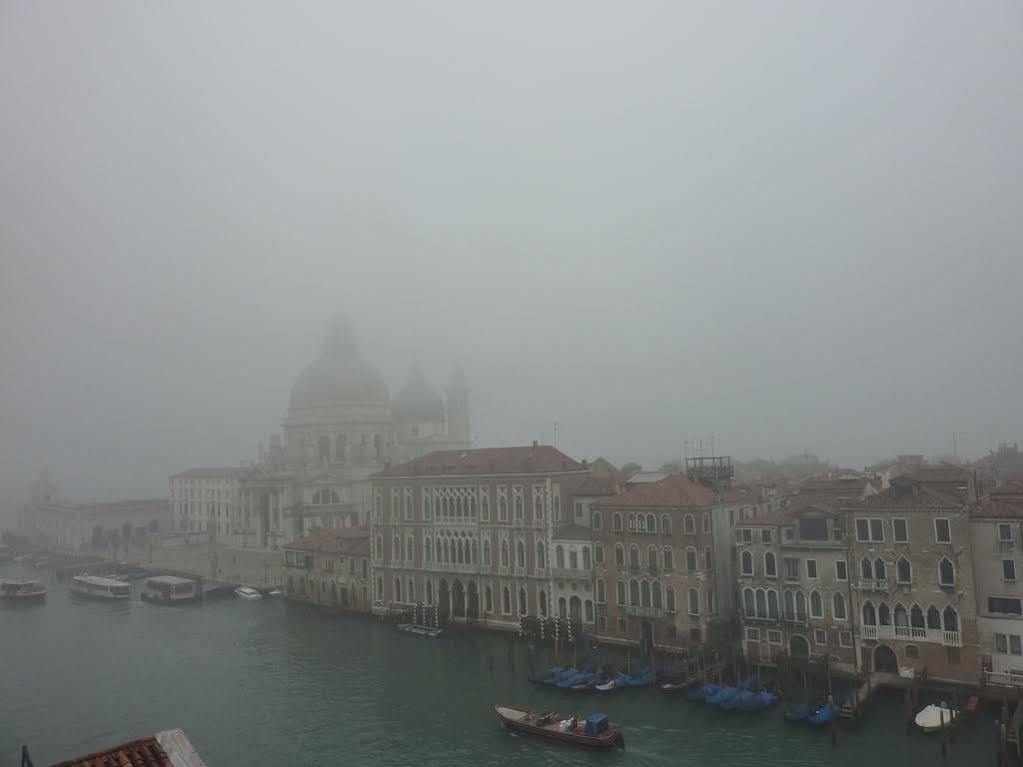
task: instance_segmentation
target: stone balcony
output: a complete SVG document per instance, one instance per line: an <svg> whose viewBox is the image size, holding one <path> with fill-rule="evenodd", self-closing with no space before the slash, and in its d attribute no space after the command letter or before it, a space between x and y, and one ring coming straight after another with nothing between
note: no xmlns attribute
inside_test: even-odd
<svg viewBox="0 0 1023 767"><path fill-rule="evenodd" d="M656 619L664 617L665 613L664 609L651 607L635 605L629 605L624 609L628 615L644 618Z"/></svg>
<svg viewBox="0 0 1023 767"><path fill-rule="evenodd" d="M961 633L957 631L906 626L878 625L861 625L860 634L863 639L896 639L910 641L925 641L952 647L962 647Z"/></svg>
<svg viewBox="0 0 1023 767"><path fill-rule="evenodd" d="M1023 687L1023 675L1002 673L986 671L984 673L984 683L987 685L1003 687L1012 687L1016 688Z"/></svg>
<svg viewBox="0 0 1023 767"><path fill-rule="evenodd" d="M424 565L424 569L431 572L466 574L476 574L482 569L479 565L468 563L445 563L429 562Z"/></svg>
<svg viewBox="0 0 1023 767"><path fill-rule="evenodd" d="M875 579L859 578L852 581L852 588L859 591L868 592L888 593L891 589L890 579Z"/></svg>
<svg viewBox="0 0 1023 767"><path fill-rule="evenodd" d="M590 570L566 568L556 568L551 568L551 577L558 579L564 579L568 580L577 579L590 579L591 575Z"/></svg>

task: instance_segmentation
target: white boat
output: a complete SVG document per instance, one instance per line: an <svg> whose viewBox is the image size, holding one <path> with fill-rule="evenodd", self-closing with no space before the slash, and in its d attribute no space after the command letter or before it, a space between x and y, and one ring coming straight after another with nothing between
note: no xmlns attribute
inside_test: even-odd
<svg viewBox="0 0 1023 767"><path fill-rule="evenodd" d="M263 598L262 594L257 590L246 586L241 586L235 589L235 594L239 597L248 600L258 600Z"/></svg>
<svg viewBox="0 0 1023 767"><path fill-rule="evenodd" d="M131 587L130 583L107 577L86 575L72 577L71 586L71 592L77 595L90 598L105 600L128 600L131 596Z"/></svg>
<svg viewBox="0 0 1023 767"><path fill-rule="evenodd" d="M915 724L925 732L934 732L951 727L958 719L958 711L949 709L943 701L940 705L928 705L915 715Z"/></svg>
<svg viewBox="0 0 1023 767"><path fill-rule="evenodd" d="M19 579L0 580L0 600L7 601L32 601L44 599L47 592L47 588L35 580Z"/></svg>
<svg viewBox="0 0 1023 767"><path fill-rule="evenodd" d="M281 596L284 592L279 589L274 589L274 590L269 591L268 596L272 597Z"/></svg>
<svg viewBox="0 0 1023 767"><path fill-rule="evenodd" d="M439 636L443 633L443 628L426 626L415 624L407 624L398 624L397 628L403 632L419 636L431 638L435 638Z"/></svg>
<svg viewBox="0 0 1023 767"><path fill-rule="evenodd" d="M193 580L172 576L155 576L146 579L143 591L140 596L142 600L158 604L181 604L194 602L200 599L198 584Z"/></svg>

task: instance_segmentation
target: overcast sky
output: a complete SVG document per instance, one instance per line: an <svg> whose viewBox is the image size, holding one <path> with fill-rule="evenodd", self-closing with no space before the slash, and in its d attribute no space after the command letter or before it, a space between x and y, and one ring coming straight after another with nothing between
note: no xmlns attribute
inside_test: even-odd
<svg viewBox="0 0 1023 767"><path fill-rule="evenodd" d="M438 387L460 361L472 388L473 432L479 446L554 439L571 455L657 463L680 454L682 441L715 438L719 453L779 458L805 450L853 467L899 452L948 453L956 430L962 451L974 457L1023 434L1021 191L1023 180L1023 6L1018 2L480 3L47 2L0 0L0 479L4 504L47 464L67 496L108 498L167 494L167 475L195 465L236 464L279 427L296 374L318 354L327 319L340 309L354 316L363 352L398 390L414 356Z"/></svg>

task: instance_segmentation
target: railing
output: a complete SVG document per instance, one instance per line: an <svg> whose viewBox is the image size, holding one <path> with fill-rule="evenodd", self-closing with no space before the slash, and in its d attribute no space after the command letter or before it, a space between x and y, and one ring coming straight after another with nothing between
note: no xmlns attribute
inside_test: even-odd
<svg viewBox="0 0 1023 767"><path fill-rule="evenodd" d="M865 625L860 626L860 638L873 640L882 639L905 639L923 641L954 647L962 646L960 632L940 629L933 629L909 626L877 625Z"/></svg>
<svg viewBox="0 0 1023 767"><path fill-rule="evenodd" d="M942 642L945 646L960 647L962 646L960 631L948 631L946 630L942 632Z"/></svg>
<svg viewBox="0 0 1023 767"><path fill-rule="evenodd" d="M861 591L881 592L886 593L890 590L890 583L888 579L876 579L861 578L853 580L852 585L853 589Z"/></svg>
<svg viewBox="0 0 1023 767"><path fill-rule="evenodd" d="M571 579L586 578L590 577L590 570L563 568L551 568L551 576L555 578Z"/></svg>
<svg viewBox="0 0 1023 767"><path fill-rule="evenodd" d="M477 564L467 563L447 563L429 562L424 564L424 569L428 571L437 572L443 572L467 574L475 574L481 569Z"/></svg>
<svg viewBox="0 0 1023 767"><path fill-rule="evenodd" d="M1016 674L999 673L986 671L984 674L984 680L986 684L998 686L1009 686L1014 687L1019 686L1023 686L1023 676Z"/></svg>
<svg viewBox="0 0 1023 767"><path fill-rule="evenodd" d="M526 576L527 572L525 566L515 566L513 573L516 576Z"/></svg>
<svg viewBox="0 0 1023 767"><path fill-rule="evenodd" d="M660 618L664 616L664 610L660 608L634 605L628 605L626 609L627 614L639 617L650 618Z"/></svg>
<svg viewBox="0 0 1023 767"><path fill-rule="evenodd" d="M548 578L548 568L540 567L535 567L535 577L540 578Z"/></svg>

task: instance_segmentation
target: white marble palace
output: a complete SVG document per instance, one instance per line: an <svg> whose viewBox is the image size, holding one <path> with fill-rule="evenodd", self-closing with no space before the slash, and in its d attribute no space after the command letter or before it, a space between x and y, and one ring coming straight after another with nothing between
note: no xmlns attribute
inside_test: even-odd
<svg viewBox="0 0 1023 767"><path fill-rule="evenodd" d="M411 460L436 450L465 448L471 446L468 393L462 372L456 368L449 380L444 398L429 386L417 364L411 367L405 386L392 398L383 377L359 352L350 320L341 316L330 323L321 356L305 368L293 384L282 436L274 434L256 462L235 470L237 489L223 513L227 520L207 513L205 504L216 503L215 491L201 487L202 478L188 479L195 469L171 477L171 501L176 531L210 533L229 545L275 549L315 526L335 527L366 524L371 506L370 477L388 465Z"/></svg>

